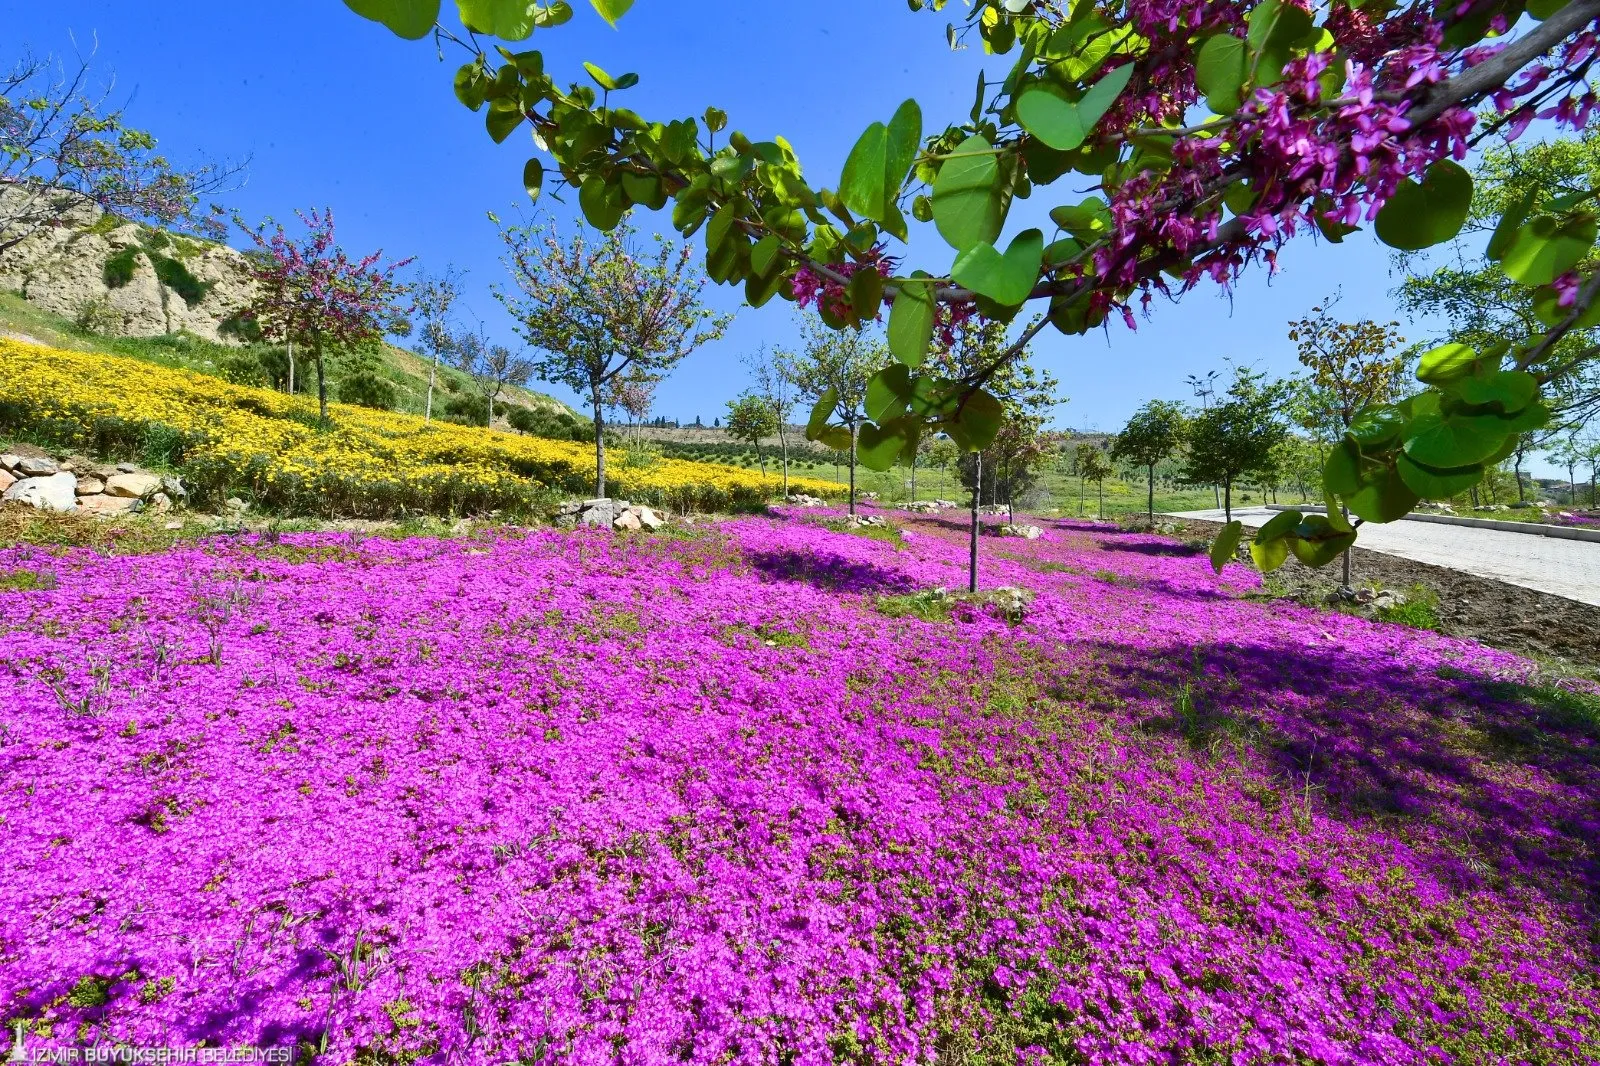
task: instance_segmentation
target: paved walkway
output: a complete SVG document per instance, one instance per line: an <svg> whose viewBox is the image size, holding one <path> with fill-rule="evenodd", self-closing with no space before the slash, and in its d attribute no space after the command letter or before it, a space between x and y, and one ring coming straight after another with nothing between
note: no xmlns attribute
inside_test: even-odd
<svg viewBox="0 0 1600 1066"><path fill-rule="evenodd" d="M1560 539L1488 529L1406 521L1381 525L1364 523L1359 532L1357 547L1429 564L1446 567L1594 605L1600 606L1600 543ZM1263 507L1234 508L1233 517L1250 527L1259 527L1276 513ZM1174 517L1221 522L1224 513L1220 509L1176 513Z"/></svg>

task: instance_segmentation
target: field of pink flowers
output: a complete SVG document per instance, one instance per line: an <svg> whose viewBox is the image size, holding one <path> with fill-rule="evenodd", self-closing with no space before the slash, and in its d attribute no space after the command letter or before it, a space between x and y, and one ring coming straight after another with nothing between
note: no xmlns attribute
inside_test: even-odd
<svg viewBox="0 0 1600 1066"><path fill-rule="evenodd" d="M1591 723L1522 688L1530 663L1438 635L1256 598L1252 571L1212 576L1204 557L1170 540L1061 521L1036 542L985 540L985 583L1031 589L1026 617L917 594L964 581L962 532L938 518L910 521L901 545L824 528L819 516L786 512L660 540L540 531L397 542L318 534L210 540L145 557L19 547L0 553L0 626L0 1021L25 1023L29 1045L296 1045L331 1062L814 1063L1582 1063L1600 1060L1600 746Z"/></svg>

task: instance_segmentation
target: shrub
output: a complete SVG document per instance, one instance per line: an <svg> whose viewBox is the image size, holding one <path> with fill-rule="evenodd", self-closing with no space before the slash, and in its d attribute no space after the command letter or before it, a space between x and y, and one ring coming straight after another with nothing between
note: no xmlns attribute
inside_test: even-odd
<svg viewBox="0 0 1600 1066"><path fill-rule="evenodd" d="M214 286L215 282L200 282L180 260L159 254L149 254L158 280L179 295L191 309L202 302Z"/></svg>
<svg viewBox="0 0 1600 1066"><path fill-rule="evenodd" d="M341 379L337 387L337 397L342 402L379 410L393 410L398 402L398 390L394 384L373 372L363 371Z"/></svg>
<svg viewBox="0 0 1600 1066"><path fill-rule="evenodd" d="M74 318L74 325L82 332L98 336L113 335L120 331L123 321L121 314L113 308L106 297L98 297L84 300L80 305Z"/></svg>
<svg viewBox="0 0 1600 1066"><path fill-rule="evenodd" d="M143 252L139 247L130 245L116 252L105 261L102 268L102 279L109 288L121 288L130 283L135 273L138 258Z"/></svg>

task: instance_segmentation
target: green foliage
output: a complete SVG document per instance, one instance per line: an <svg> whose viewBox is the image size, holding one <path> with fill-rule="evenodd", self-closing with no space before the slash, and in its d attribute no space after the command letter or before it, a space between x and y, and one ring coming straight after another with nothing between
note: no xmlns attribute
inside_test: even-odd
<svg viewBox="0 0 1600 1066"><path fill-rule="evenodd" d="M180 259L152 252L149 257L154 267L158 280L179 295L190 308L195 307L203 301L214 286L215 282L199 282Z"/></svg>
<svg viewBox="0 0 1600 1066"><path fill-rule="evenodd" d="M121 249L106 259L102 267L102 277L105 284L112 289L124 287L132 281L142 249L135 245L130 245Z"/></svg>
<svg viewBox="0 0 1600 1066"><path fill-rule="evenodd" d="M370 370L363 370L340 378L337 385L337 398L343 402L381 410L391 410L395 408L398 400L398 391L393 383Z"/></svg>
<svg viewBox="0 0 1600 1066"><path fill-rule="evenodd" d="M1231 488L1242 476L1269 473L1277 446L1287 437L1288 430L1280 415L1284 389L1280 384L1264 385L1260 375L1239 366L1227 395L1190 420L1187 437L1188 449L1183 468L1183 477L1192 483L1221 484L1224 489L1225 506L1231 509Z"/></svg>

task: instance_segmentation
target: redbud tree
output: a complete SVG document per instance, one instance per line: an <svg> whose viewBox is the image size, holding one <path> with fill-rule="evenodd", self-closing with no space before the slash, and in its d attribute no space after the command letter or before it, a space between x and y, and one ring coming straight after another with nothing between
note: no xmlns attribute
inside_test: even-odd
<svg viewBox="0 0 1600 1066"><path fill-rule="evenodd" d="M900 369L880 382L858 435L869 461L886 467L935 430L971 451L988 445L1003 414L985 385L1045 327L1075 336L1202 285L1231 286L1247 268L1272 269L1285 242L1312 233L1334 243L1361 226L1395 249L1414 251L1454 239L1472 208L1472 178L1460 161L1485 138L1517 139L1536 120L1582 129L1597 100L1589 85L1600 0L1461 0L1457 3L1338 0L1305 8L1294 0L977 0L947 33L1017 59L1000 84L980 83L966 121L930 131L914 98L864 130L831 187L809 182L788 142L726 133L727 113L712 106L700 117L651 117L618 101L639 79L584 64L594 88L546 72L541 51L480 44L488 36L513 44L573 18L569 4L530 5L522 0L456 0L465 35L439 25L439 0L345 0L402 36L457 41L466 51L453 87L497 142L527 126L539 151L523 168L530 195L550 181L573 189L589 222L610 230L632 206L666 209L684 236L703 232L707 273L719 283L740 284L752 306L779 297L813 305L837 329L888 316L889 341ZM1449 497L1476 483L1527 431L1546 423L1551 350L1594 310L1600 274L1578 269L1596 240L1595 191L1536 190L1506 208L1488 245L1489 258L1549 310L1537 331L1478 346L1450 342L1423 355L1412 395L1361 411L1324 465L1327 515L1293 515L1258 533L1315 566L1335 559L1356 538L1339 505L1365 521L1394 521L1424 498ZM951 379L922 368L936 328L966 315L1009 323L1030 303L1045 309L991 365ZM1001 242L1012 201L1057 187L1094 186L1091 196L1056 196L1051 232L1029 227ZM935 226L950 255L916 270L893 253L913 223ZM632 0L590 0L599 15L614 24ZM908 0L913 10L945 11L945 0Z"/></svg>
<svg viewBox="0 0 1600 1066"><path fill-rule="evenodd" d="M403 302L408 290L395 275L412 261L407 259L380 266L382 250L353 261L336 242L332 210L298 214L307 232L296 240L281 225L269 219L254 228L241 225L260 253L252 258L251 275L258 288L247 311L268 339L303 345L312 352L316 369L320 418L328 423L326 355L347 351L366 341L381 339L409 309Z"/></svg>

